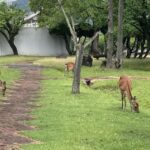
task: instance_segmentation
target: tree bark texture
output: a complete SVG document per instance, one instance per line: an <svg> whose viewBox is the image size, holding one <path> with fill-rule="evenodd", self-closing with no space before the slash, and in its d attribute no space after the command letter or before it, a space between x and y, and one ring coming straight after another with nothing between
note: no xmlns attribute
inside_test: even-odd
<svg viewBox="0 0 150 150"><path fill-rule="evenodd" d="M147 36L147 50L143 58L146 58L150 51L150 35L148 33Z"/></svg>
<svg viewBox="0 0 150 150"><path fill-rule="evenodd" d="M14 43L14 38L16 35L15 33L14 36L10 38L8 36L4 31L0 31L5 38L8 43L12 49L12 50L14 54L14 55L18 55L18 51L17 48ZM10 35L9 34L9 36L10 36Z"/></svg>
<svg viewBox="0 0 150 150"><path fill-rule="evenodd" d="M113 68L112 58L113 52L113 0L108 0L108 33L106 34L108 34L107 49L107 60L106 63L107 61L106 66L108 68Z"/></svg>
<svg viewBox="0 0 150 150"><path fill-rule="evenodd" d="M17 48L14 43L14 39L10 39L8 42L13 51L14 55L18 55L18 51Z"/></svg>
<svg viewBox="0 0 150 150"><path fill-rule="evenodd" d="M80 43L79 42L76 46L76 57L75 62L74 77L72 87L72 92L73 94L77 94L80 93L80 78L81 68L83 56L83 45Z"/></svg>
<svg viewBox="0 0 150 150"><path fill-rule="evenodd" d="M98 49L99 38L99 34L93 41L91 45L91 53L90 51L91 54L96 51L98 51L99 47Z"/></svg>
<svg viewBox="0 0 150 150"><path fill-rule="evenodd" d="M119 61L121 66L122 66L123 54L123 16L124 4L124 0L119 0L118 13L118 28L117 43L117 60Z"/></svg>

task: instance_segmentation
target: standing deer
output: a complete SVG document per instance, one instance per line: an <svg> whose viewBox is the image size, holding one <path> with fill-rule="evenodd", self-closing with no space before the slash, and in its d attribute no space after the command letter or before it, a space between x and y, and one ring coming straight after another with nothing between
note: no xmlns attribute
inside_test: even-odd
<svg viewBox="0 0 150 150"><path fill-rule="evenodd" d="M65 72L68 72L69 74L69 71L75 72L74 71L75 64L73 62L69 62L65 64Z"/></svg>
<svg viewBox="0 0 150 150"><path fill-rule="evenodd" d="M136 97L134 96L133 98L131 91L131 80L126 76L121 76L119 80L119 88L121 92L122 100L122 109L125 109L126 107L126 101L125 97L127 96L130 103L131 109L131 111L138 112L139 112L139 105L137 101L136 102Z"/></svg>
<svg viewBox="0 0 150 150"><path fill-rule="evenodd" d="M5 96L6 88L6 81L1 81L0 79L0 90L2 91L2 95Z"/></svg>

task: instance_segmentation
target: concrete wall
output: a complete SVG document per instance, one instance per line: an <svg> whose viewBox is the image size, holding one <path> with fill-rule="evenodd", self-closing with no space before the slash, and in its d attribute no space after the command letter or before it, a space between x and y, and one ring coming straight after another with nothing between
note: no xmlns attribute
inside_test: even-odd
<svg viewBox="0 0 150 150"><path fill-rule="evenodd" d="M55 35L50 35L47 29L45 28L39 28L27 27L23 27L18 34L15 39L15 44L18 50L19 55L45 56L64 56L68 55L68 53L66 49L65 42L63 38ZM0 35L0 55L5 55L12 54L12 53L11 49L2 35ZM4 44L1 44L2 43Z"/></svg>
<svg viewBox="0 0 150 150"><path fill-rule="evenodd" d="M2 34L0 32L0 56L9 55L13 54L12 50L8 43Z"/></svg>

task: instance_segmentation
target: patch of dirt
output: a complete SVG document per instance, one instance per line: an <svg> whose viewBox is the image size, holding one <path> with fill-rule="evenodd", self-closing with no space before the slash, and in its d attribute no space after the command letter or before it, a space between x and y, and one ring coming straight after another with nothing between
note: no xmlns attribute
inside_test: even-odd
<svg viewBox="0 0 150 150"><path fill-rule="evenodd" d="M89 79L94 82L94 81L103 80L119 80L120 77L110 76L106 77L91 77L87 78L89 77L82 79L84 82L85 79ZM128 77L134 80L150 80L150 77L142 77L134 76L130 76Z"/></svg>
<svg viewBox="0 0 150 150"><path fill-rule="evenodd" d="M6 96L4 101L0 101L0 150L18 150L20 144L24 144L34 142L33 140L19 134L20 131L27 130L31 130L34 128L26 124L26 120L30 120L33 118L30 114L30 113L32 109L35 105L34 103L37 97L38 97L38 93L40 89L40 83L42 79L44 79L41 74L41 71L43 67L39 66L36 66L29 63L28 64L24 63L25 64L12 65L8 65L8 67L20 69L22 73L20 80L16 81L13 86L6 91Z"/></svg>

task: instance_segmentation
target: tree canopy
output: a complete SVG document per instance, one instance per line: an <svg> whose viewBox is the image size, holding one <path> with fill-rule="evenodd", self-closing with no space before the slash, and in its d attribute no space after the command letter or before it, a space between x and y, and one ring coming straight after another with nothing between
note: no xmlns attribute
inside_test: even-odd
<svg viewBox="0 0 150 150"><path fill-rule="evenodd" d="M18 34L19 30L23 24L24 13L23 11L12 6L9 6L4 3L0 3L0 32L6 39L10 45L13 50L14 54L18 54L17 49L14 43L14 39L17 34Z"/></svg>

